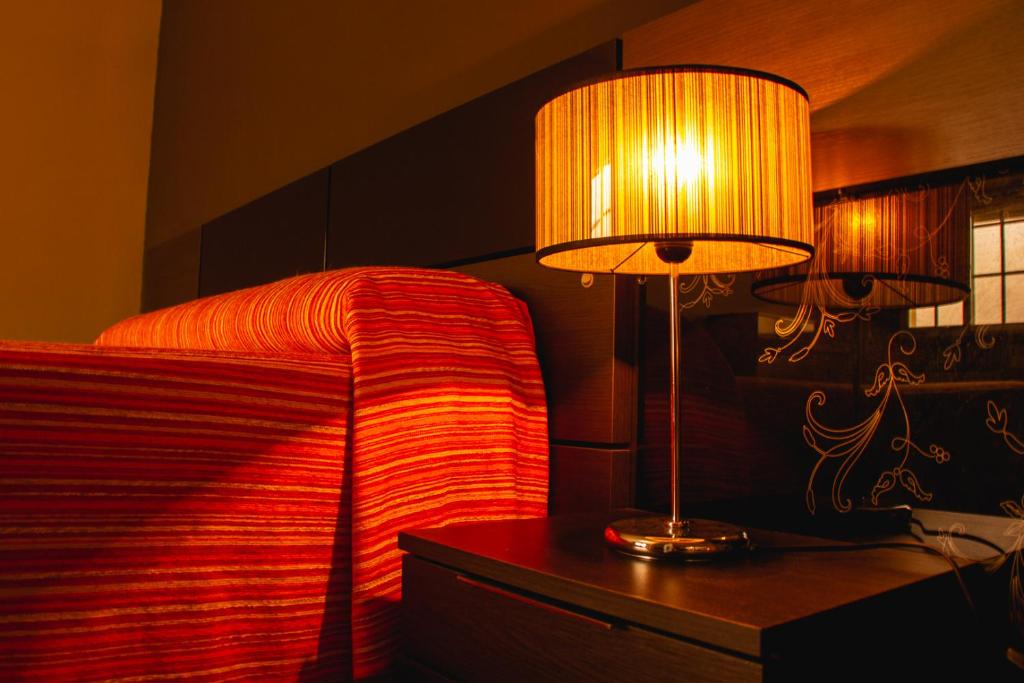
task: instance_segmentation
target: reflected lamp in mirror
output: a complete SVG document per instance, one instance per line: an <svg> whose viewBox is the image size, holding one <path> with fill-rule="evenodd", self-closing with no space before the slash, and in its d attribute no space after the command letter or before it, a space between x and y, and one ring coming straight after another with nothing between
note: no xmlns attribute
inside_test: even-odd
<svg viewBox="0 0 1024 683"><path fill-rule="evenodd" d="M679 475L680 440L685 432L680 410L680 306L678 300L680 275L738 272L792 266L808 259L814 251L810 163L809 105L806 93L798 85L770 74L725 67L681 66L627 71L571 89L542 106L536 117L536 242L538 263L549 267L580 272L668 276L670 288L670 375L671 515L626 519L610 524L604 538L617 550L643 557L703 558L748 547L747 533L731 525L683 517L680 510Z"/></svg>
<svg viewBox="0 0 1024 683"><path fill-rule="evenodd" d="M962 300L969 292L970 264L970 210L967 195L962 185L893 192L857 198L843 198L813 209L818 233L818 250L813 260L805 264L759 273L752 286L752 293L763 300L775 303L796 305L810 301L838 309L871 308L901 309L948 304ZM814 288L813 296L808 296L807 288Z"/></svg>

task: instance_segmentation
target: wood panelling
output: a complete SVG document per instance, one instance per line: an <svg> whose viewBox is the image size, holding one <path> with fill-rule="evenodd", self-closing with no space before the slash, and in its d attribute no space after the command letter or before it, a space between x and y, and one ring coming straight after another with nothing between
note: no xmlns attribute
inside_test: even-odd
<svg viewBox="0 0 1024 683"><path fill-rule="evenodd" d="M617 42L609 42L470 102L342 160L333 165L327 267L376 264L437 265L534 246L534 115L541 105L576 82L617 69Z"/></svg>
<svg viewBox="0 0 1024 683"><path fill-rule="evenodd" d="M636 343L639 288L635 278L606 275L594 276L591 286L583 287L581 274L553 270L537 265L532 253L460 266L455 269L505 286L528 305L533 321L549 405L549 429L552 440L627 445L635 439L636 401Z"/></svg>
<svg viewBox="0 0 1024 683"><path fill-rule="evenodd" d="M552 444L550 454L549 514L603 511L633 506L634 497L634 460L633 451L626 449L612 449L583 447Z"/></svg>
<svg viewBox="0 0 1024 683"><path fill-rule="evenodd" d="M159 245L147 248L144 254L142 301L141 311L147 312L189 301L197 297L199 290L201 229L197 228Z"/></svg>
<svg viewBox="0 0 1024 683"><path fill-rule="evenodd" d="M802 0L736 0L726 3L705 0L624 34L623 55L625 68L674 63L710 63L761 69L790 78L808 90L812 107L814 190L822 190L966 165L1024 154L1024 59L1024 4L1016 0L981 0L974 2L919 0L860 0L842 3L809 3Z"/></svg>
<svg viewBox="0 0 1024 683"><path fill-rule="evenodd" d="M326 229L329 209L328 198L330 171L324 168L203 225L200 266L199 295L205 296L270 282L303 273L323 270Z"/></svg>

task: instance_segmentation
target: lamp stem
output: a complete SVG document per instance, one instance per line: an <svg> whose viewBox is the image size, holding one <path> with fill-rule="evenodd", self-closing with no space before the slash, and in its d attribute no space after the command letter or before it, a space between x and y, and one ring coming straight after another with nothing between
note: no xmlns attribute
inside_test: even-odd
<svg viewBox="0 0 1024 683"><path fill-rule="evenodd" d="M670 440L671 517L661 515L616 519L605 528L605 539L615 550L647 559L675 557L682 559L706 559L748 549L749 537L745 531L730 524L702 519L683 519L680 508L681 445L682 409L681 357L682 353L681 308L678 301L680 280L678 261L669 261L670 305Z"/></svg>
<svg viewBox="0 0 1024 683"><path fill-rule="evenodd" d="M671 490L671 517L669 523L671 533L680 530L683 524L680 508L680 460L681 456L680 435L682 418L681 401L681 317L678 299L680 279L677 263L671 263L669 276L670 292L669 308L670 316L670 468Z"/></svg>

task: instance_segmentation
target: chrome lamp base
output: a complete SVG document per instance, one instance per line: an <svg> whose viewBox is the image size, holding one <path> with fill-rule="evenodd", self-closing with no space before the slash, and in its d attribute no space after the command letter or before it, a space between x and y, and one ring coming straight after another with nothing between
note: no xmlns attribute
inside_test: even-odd
<svg viewBox="0 0 1024 683"><path fill-rule="evenodd" d="M689 519L673 523L669 516L649 516L618 520L608 525L605 530L605 539L611 547L618 551L632 556L649 559L710 560L745 551L750 547L749 537L745 531L733 525L721 522L701 519Z"/></svg>

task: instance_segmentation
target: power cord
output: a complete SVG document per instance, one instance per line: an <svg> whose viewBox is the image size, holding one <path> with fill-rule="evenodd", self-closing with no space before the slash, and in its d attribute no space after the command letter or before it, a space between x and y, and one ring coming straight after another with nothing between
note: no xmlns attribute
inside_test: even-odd
<svg viewBox="0 0 1024 683"><path fill-rule="evenodd" d="M951 537L978 543L995 550L1001 555L1006 553L1006 550L1001 547L997 544L982 537L973 534L951 531L942 532L929 529L918 519L913 516L910 520L911 524L918 526L923 534L927 536L936 537L945 534Z"/></svg>
<svg viewBox="0 0 1024 683"><path fill-rule="evenodd" d="M895 533L905 534L914 538L917 542L883 541L835 545L783 546L751 548L754 551L762 553L777 552L853 552L875 549L894 549L898 550L924 552L941 557L947 561L955 577L964 600L973 618L973 622L978 629L985 629L985 625L963 577L960 567L950 555L936 548L926 544L925 540L912 531L911 527L917 527L924 536L933 537L947 536L980 544L1002 555L1006 554L1006 549L983 537L967 533L951 531L941 531L930 529L919 519L911 515L908 507L903 530ZM993 654L993 661L1008 658L999 646L1001 651ZM893 532L897 525L893 524ZM995 636L996 641L1001 640Z"/></svg>

